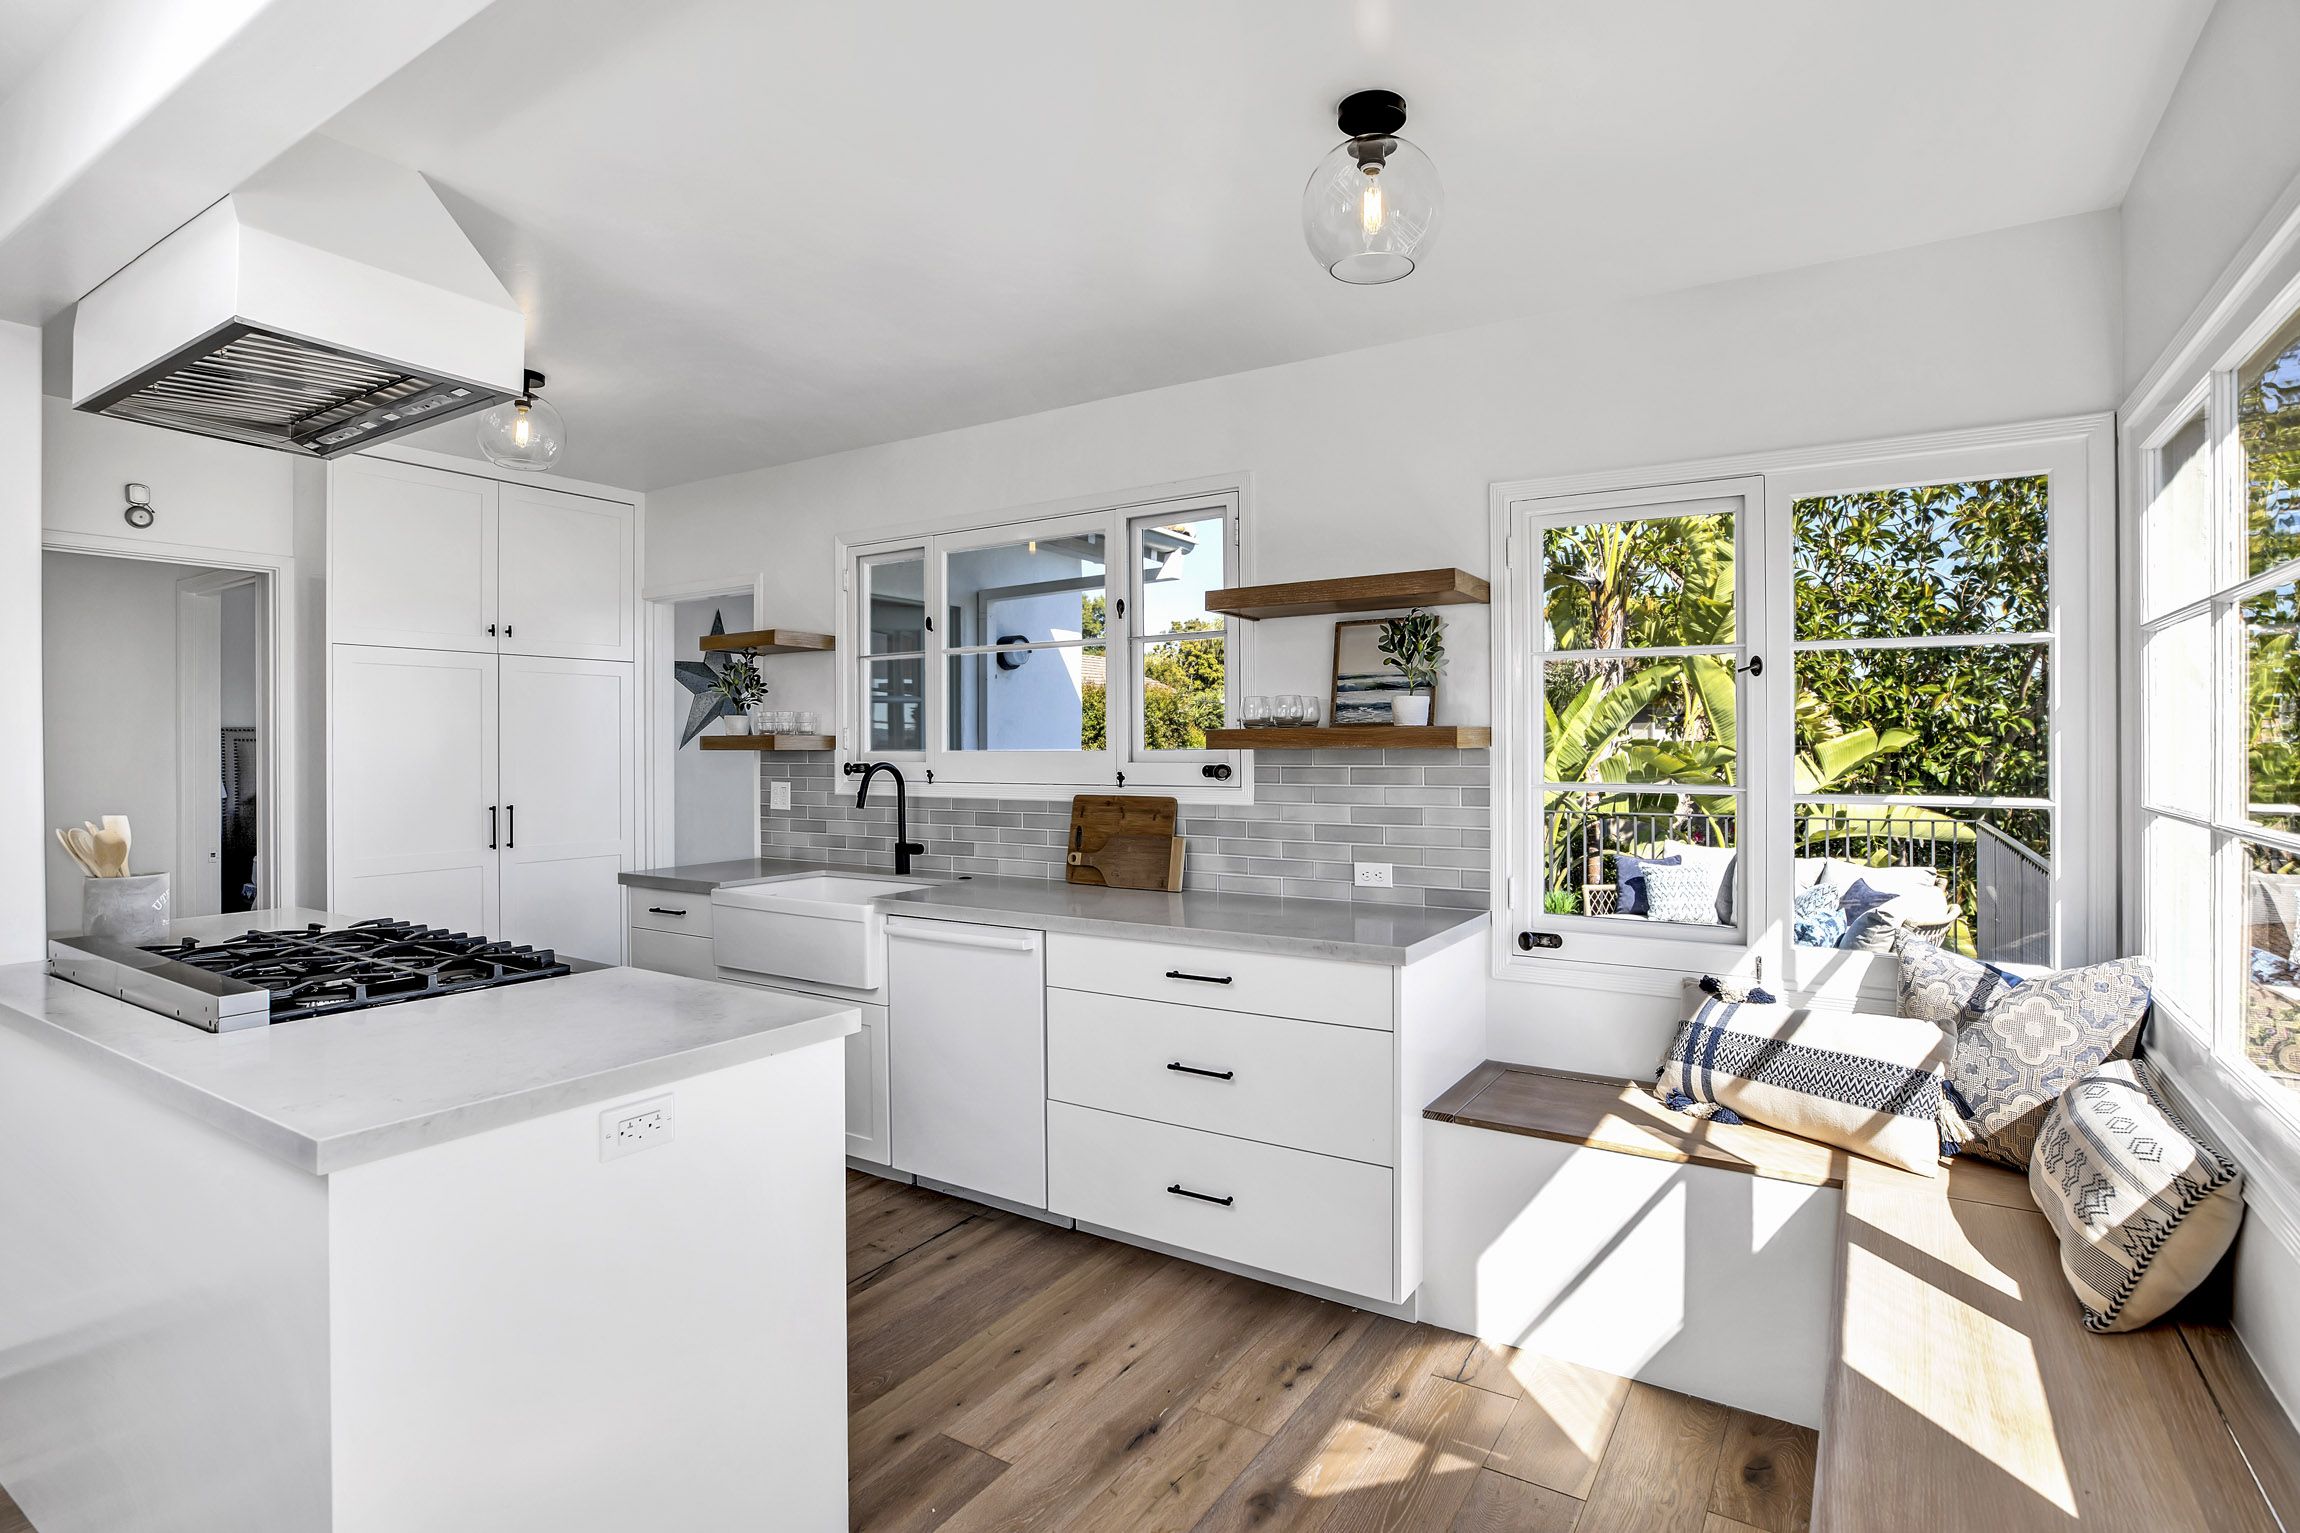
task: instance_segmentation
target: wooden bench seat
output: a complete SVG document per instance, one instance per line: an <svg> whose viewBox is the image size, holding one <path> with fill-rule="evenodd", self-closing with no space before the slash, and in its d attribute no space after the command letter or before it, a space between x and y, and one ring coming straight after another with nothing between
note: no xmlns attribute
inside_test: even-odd
<svg viewBox="0 0 2300 1533"><path fill-rule="evenodd" d="M2253 1530L2300 1529L2300 1440L2231 1331L2207 1324L2161 1324L2130 1336L2092 1336L2059 1269L2056 1240L2019 1174L1974 1161L1952 1162L1943 1176L1921 1177L1757 1126L1708 1124L1662 1109L1640 1085L1488 1062L1431 1104L1425 1116L1437 1121L1838 1189L1837 1266L1813 1525L1821 1533L1942 1533L1947 1530L2081 1529L2085 1533Z"/></svg>

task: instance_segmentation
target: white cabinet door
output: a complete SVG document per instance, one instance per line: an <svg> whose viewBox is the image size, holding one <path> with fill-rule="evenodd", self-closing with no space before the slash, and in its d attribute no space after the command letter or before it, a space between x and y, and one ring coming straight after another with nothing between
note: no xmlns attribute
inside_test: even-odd
<svg viewBox="0 0 2300 1533"><path fill-rule="evenodd" d="M615 965L624 959L626 904L618 878L634 847L634 678L629 664L505 655L501 660L502 938Z"/></svg>
<svg viewBox="0 0 2300 1533"><path fill-rule="evenodd" d="M877 1165L886 1165L890 1159L887 1007L860 1005L861 1029L846 1039L845 1082L846 1153L853 1158Z"/></svg>
<svg viewBox="0 0 2300 1533"><path fill-rule="evenodd" d="M498 521L500 536L498 572L503 653L626 661L633 659L633 590L635 515L630 505L529 486L500 486Z"/></svg>
<svg viewBox="0 0 2300 1533"><path fill-rule="evenodd" d="M328 491L328 622L331 642L492 652L497 649L497 485L491 480L380 459L353 457L330 464Z"/></svg>
<svg viewBox="0 0 2300 1533"><path fill-rule="evenodd" d="M1033 931L892 917L887 920L887 987L892 1166L917 1175L1036 1208L1046 1202L1046 1132L1043 934Z"/></svg>
<svg viewBox="0 0 2300 1533"><path fill-rule="evenodd" d="M493 932L498 907L497 660L494 656L446 651L336 645L332 650L329 720L330 909L348 919L393 916L478 934Z"/></svg>

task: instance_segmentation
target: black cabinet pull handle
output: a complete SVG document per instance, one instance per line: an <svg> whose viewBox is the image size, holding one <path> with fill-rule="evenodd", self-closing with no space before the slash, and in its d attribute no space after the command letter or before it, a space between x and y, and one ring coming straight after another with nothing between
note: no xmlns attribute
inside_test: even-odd
<svg viewBox="0 0 2300 1533"><path fill-rule="evenodd" d="M1218 976L1194 974L1175 969L1165 970L1165 978L1223 985L1229 985L1234 981L1230 975Z"/></svg>
<svg viewBox="0 0 2300 1533"><path fill-rule="evenodd" d="M498 849L499 836L498 817L498 807L490 804L488 811L490 822L490 838L488 844L488 850Z"/></svg>
<svg viewBox="0 0 2300 1533"><path fill-rule="evenodd" d="M498 632L498 624L490 623L487 627L486 631L489 636L496 636Z"/></svg>
<svg viewBox="0 0 2300 1533"><path fill-rule="evenodd" d="M687 910L654 906L649 908L649 913L683 917L687 914Z"/></svg>
<svg viewBox="0 0 2300 1533"><path fill-rule="evenodd" d="M505 810L507 831L504 844L506 849L515 848L516 825L516 805L507 805Z"/></svg>
<svg viewBox="0 0 2300 1533"><path fill-rule="evenodd" d="M1217 1196L1190 1190L1177 1183L1169 1186L1167 1190L1170 1194L1227 1207L1234 1205L1234 1196Z"/></svg>
<svg viewBox="0 0 2300 1533"><path fill-rule="evenodd" d="M513 632L512 624L506 623L503 627L503 636L507 638L512 636Z"/></svg>
<svg viewBox="0 0 2300 1533"><path fill-rule="evenodd" d="M1226 1081L1234 1079L1235 1071L1216 1071L1190 1066L1179 1061L1168 1063L1166 1068L1170 1071Z"/></svg>

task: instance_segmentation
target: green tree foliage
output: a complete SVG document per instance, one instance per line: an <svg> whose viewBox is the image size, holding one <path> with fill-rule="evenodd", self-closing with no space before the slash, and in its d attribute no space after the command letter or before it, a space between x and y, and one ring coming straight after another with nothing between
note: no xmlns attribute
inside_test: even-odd
<svg viewBox="0 0 2300 1533"><path fill-rule="evenodd" d="M1141 687L1145 742L1151 750L1204 749L1205 731L1222 725L1226 693L1226 642L1220 638L1152 643L1144 648ZM1082 688L1081 743L1084 749L1103 749L1108 742L1107 687L1095 663L1104 651L1089 651L1089 675ZM1084 635L1091 640L1104 636L1104 599L1096 595L1084 602ZM1176 632L1200 632L1220 629L1218 621L1188 618L1173 625Z"/></svg>
<svg viewBox="0 0 2300 1533"><path fill-rule="evenodd" d="M2300 555L2300 326L2273 342L2257 370L2247 367L2238 381L2237 440L2245 471L2249 572L2256 574Z"/></svg>

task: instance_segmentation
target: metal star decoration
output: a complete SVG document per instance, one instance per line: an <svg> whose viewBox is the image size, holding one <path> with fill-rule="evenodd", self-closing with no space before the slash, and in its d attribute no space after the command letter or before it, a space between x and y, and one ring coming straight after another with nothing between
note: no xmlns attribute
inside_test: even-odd
<svg viewBox="0 0 2300 1533"><path fill-rule="evenodd" d="M712 720L732 714L735 710L727 697L715 689L719 680L719 665L726 663L707 657L700 661L681 660L674 663L674 674L679 683L694 695L678 744L682 748L700 735ZM715 611L711 630L712 636L726 633L722 614Z"/></svg>

